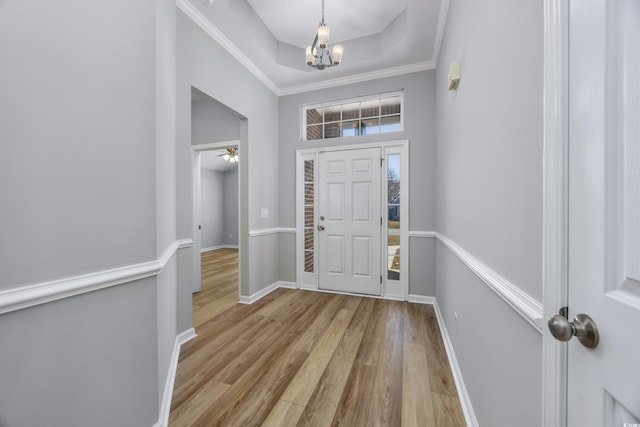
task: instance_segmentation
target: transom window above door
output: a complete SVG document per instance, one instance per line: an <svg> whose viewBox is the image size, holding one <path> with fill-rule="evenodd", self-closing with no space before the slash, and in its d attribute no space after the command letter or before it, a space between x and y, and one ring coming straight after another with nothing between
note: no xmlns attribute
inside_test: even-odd
<svg viewBox="0 0 640 427"><path fill-rule="evenodd" d="M403 127L403 109L404 96L402 91L371 96L347 99L326 103L302 106L302 140L319 140L332 138L357 136L402 131Z"/></svg>

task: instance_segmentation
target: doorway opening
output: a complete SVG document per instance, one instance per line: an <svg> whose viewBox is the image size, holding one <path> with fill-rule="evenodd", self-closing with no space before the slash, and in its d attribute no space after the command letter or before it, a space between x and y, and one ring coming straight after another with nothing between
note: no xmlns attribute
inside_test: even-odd
<svg viewBox="0 0 640 427"><path fill-rule="evenodd" d="M241 135L243 126L246 126L246 119L197 89L192 88L191 116L191 128L193 208L193 231L194 249L192 293L194 294L192 309L194 328L198 326L210 318L236 304L239 300L241 236L240 208L241 204L240 189L240 171L242 167Z"/></svg>

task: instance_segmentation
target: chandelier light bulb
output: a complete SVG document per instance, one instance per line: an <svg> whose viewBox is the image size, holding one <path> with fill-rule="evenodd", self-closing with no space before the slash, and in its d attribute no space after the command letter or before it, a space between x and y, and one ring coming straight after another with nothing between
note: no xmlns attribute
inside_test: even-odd
<svg viewBox="0 0 640 427"><path fill-rule="evenodd" d="M312 49L311 46L307 46L306 49L306 61L307 65L312 65L314 60L314 57L312 53Z"/></svg>
<svg viewBox="0 0 640 427"><path fill-rule="evenodd" d="M334 45L332 48L332 55L333 65L339 65L341 62L343 54L344 49L342 45Z"/></svg>
<svg viewBox="0 0 640 427"><path fill-rule="evenodd" d="M321 25L318 29L317 33L318 41L318 47L321 49L326 49L329 42L330 31L328 27L324 25Z"/></svg>

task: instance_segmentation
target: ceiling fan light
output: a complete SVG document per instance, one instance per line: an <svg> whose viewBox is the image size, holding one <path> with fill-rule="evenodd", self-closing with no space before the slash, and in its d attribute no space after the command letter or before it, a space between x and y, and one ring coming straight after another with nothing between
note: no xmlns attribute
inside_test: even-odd
<svg viewBox="0 0 640 427"><path fill-rule="evenodd" d="M229 161L230 157L231 156L227 153L226 153L222 156L225 161Z"/></svg>
<svg viewBox="0 0 640 427"><path fill-rule="evenodd" d="M330 31L328 27L324 25L321 25L318 29L317 33L318 41L318 47L321 49L326 49L329 42Z"/></svg>
<svg viewBox="0 0 640 427"><path fill-rule="evenodd" d="M334 65L336 65L340 64L343 56L344 49L342 45L334 45L332 48L332 60Z"/></svg>

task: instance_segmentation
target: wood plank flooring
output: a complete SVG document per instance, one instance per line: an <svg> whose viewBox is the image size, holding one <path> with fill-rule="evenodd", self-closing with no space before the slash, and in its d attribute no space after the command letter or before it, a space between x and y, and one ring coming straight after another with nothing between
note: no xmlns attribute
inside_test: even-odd
<svg viewBox="0 0 640 427"><path fill-rule="evenodd" d="M297 290L278 289L252 305L237 304L237 251L224 249L205 253L202 257L202 291L194 296L194 325L198 336L182 347L177 372L170 417L171 426L465 426L464 419L434 311L432 306L352 296Z"/></svg>

